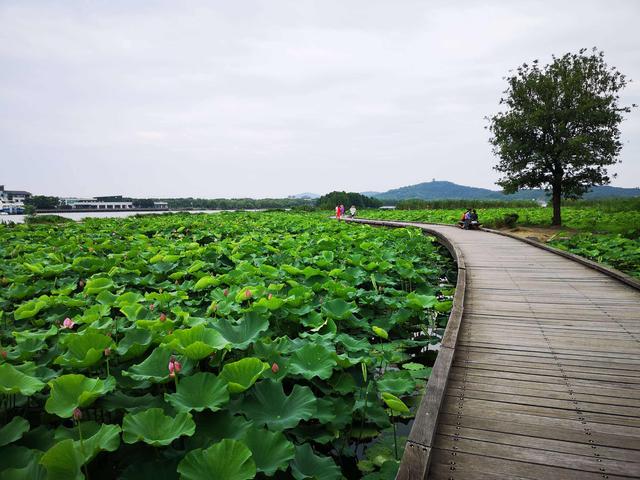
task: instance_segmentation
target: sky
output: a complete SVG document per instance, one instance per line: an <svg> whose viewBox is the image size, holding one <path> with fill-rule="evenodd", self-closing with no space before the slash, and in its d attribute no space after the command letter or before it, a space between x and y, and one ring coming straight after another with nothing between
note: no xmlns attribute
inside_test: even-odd
<svg viewBox="0 0 640 480"><path fill-rule="evenodd" d="M634 80L622 94L622 104L640 103L640 0L490 1L379 1L375 0L207 1L158 1L98 0L56 1L0 0L0 182L5 188L59 196L124 195L138 197L281 197L302 192L326 193L333 190L382 191L435 179L494 189L497 178L485 117L495 113L510 70L535 58L546 64L555 55L595 46L605 51L606 61ZM640 107L622 123L622 163L611 169L618 174L613 186L640 187Z"/></svg>

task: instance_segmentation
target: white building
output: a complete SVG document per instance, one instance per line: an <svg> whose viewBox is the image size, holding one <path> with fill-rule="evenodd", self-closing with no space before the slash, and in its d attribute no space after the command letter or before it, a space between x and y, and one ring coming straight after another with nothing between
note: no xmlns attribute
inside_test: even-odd
<svg viewBox="0 0 640 480"><path fill-rule="evenodd" d="M133 209L134 207L132 202L117 202L99 201L95 200L93 201L79 201L73 204L72 207L74 209L85 209L108 210L124 210Z"/></svg>
<svg viewBox="0 0 640 480"><path fill-rule="evenodd" d="M22 213L24 209L24 201L31 197L31 193L26 191L21 191L5 190L4 185L0 185L0 211L7 213Z"/></svg>

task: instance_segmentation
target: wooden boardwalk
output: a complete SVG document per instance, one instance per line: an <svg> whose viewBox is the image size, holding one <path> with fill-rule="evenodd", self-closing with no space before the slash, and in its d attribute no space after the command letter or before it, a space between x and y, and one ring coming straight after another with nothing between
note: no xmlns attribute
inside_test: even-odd
<svg viewBox="0 0 640 480"><path fill-rule="evenodd" d="M482 231L467 231L447 226L424 225L424 229L449 241L463 258L465 282L458 333L446 332L453 337L451 360L447 362L445 350L440 367L436 366L408 443L399 478L417 479L423 477L438 479L565 479L640 478L640 291L612 277L572 260L512 238ZM439 379L436 370L446 373Z"/></svg>

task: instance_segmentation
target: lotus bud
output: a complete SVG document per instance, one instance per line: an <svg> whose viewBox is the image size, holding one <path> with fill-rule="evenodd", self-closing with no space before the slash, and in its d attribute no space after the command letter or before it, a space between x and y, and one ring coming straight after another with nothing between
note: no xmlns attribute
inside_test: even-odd
<svg viewBox="0 0 640 480"><path fill-rule="evenodd" d="M247 289L245 292L245 296L246 298L250 298L252 295L252 294L251 290Z"/></svg>
<svg viewBox="0 0 640 480"><path fill-rule="evenodd" d="M5 350L1 350L3 351L0 351L0 357L1 355L3 359L6 359L7 357L7 352Z"/></svg>
<svg viewBox="0 0 640 480"><path fill-rule="evenodd" d="M165 313L163 311L160 315L159 320L162 322L166 321L167 318Z"/></svg>
<svg viewBox="0 0 640 480"><path fill-rule="evenodd" d="M278 364L274 362L271 367L271 371L275 374L277 374L279 370L279 368Z"/></svg>
<svg viewBox="0 0 640 480"><path fill-rule="evenodd" d="M82 279L81 278L78 282L78 287L83 288L84 288L85 284L85 281Z"/></svg>
<svg viewBox="0 0 640 480"><path fill-rule="evenodd" d="M180 372L182 367L180 362L176 362L178 361L174 362L174 367L175 373L179 373Z"/></svg>
<svg viewBox="0 0 640 480"><path fill-rule="evenodd" d="M82 417L83 416L81 411L79 408L75 408L73 411L73 418L77 421L79 421Z"/></svg>
<svg viewBox="0 0 640 480"><path fill-rule="evenodd" d="M271 300L273 298L273 294L269 293L268 298L268 300Z"/></svg>
<svg viewBox="0 0 640 480"><path fill-rule="evenodd" d="M153 305L152 303L149 307L150 310L153 311L155 307L154 303Z"/></svg>
<svg viewBox="0 0 640 480"><path fill-rule="evenodd" d="M107 358L108 357L111 355L111 348L108 347L104 349L104 354Z"/></svg>
<svg viewBox="0 0 640 480"><path fill-rule="evenodd" d="M74 323L69 317L65 318L63 322L62 329L73 329L75 325L75 321Z"/></svg>
<svg viewBox="0 0 640 480"><path fill-rule="evenodd" d="M223 292L223 294L225 297L228 296L229 292L228 288L227 290L226 288Z"/></svg>

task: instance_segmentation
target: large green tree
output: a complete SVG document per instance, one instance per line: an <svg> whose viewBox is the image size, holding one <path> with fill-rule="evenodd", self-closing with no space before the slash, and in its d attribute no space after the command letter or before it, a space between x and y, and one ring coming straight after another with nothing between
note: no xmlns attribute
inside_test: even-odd
<svg viewBox="0 0 640 480"><path fill-rule="evenodd" d="M507 78L508 86L499 102L505 109L490 118L491 143L500 162L494 168L503 175L498 182L508 194L523 188L542 188L551 193L553 208L552 225L561 225L561 199L566 198L579 198L593 186L608 184L611 178L606 168L618 162L618 155L622 147L619 126L624 116L636 105L620 106L619 92L627 85L627 78L615 68L608 66L604 59L604 53L595 48L590 51L583 49L576 53L568 53L560 57L553 56L550 64L541 66L538 61L520 66Z"/></svg>

